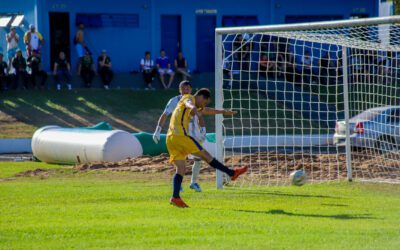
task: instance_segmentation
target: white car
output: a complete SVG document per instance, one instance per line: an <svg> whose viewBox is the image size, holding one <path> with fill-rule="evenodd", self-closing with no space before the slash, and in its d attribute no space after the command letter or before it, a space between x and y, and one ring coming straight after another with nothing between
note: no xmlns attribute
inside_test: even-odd
<svg viewBox="0 0 400 250"><path fill-rule="evenodd" d="M380 150L381 153L398 151L400 148L400 106L386 106L382 107L378 107L369 109L353 117L349 120L350 138L350 144L352 148L372 148ZM346 141L346 125L345 121L337 121L335 129L334 140L334 144L339 145L345 145Z"/></svg>

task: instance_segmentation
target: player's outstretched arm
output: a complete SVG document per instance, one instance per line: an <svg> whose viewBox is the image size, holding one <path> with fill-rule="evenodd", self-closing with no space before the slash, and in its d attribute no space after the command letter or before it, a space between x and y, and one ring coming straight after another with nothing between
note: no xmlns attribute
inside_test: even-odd
<svg viewBox="0 0 400 250"><path fill-rule="evenodd" d="M162 129L162 128L164 125L166 121L167 117L167 116L164 112L160 117L158 121L158 123L154 133L153 134L153 140L157 145L160 140L160 136Z"/></svg>
<svg viewBox="0 0 400 250"><path fill-rule="evenodd" d="M206 107L201 111L202 115L214 115L218 114L229 115L234 115L238 113L237 111L229 110L220 110Z"/></svg>

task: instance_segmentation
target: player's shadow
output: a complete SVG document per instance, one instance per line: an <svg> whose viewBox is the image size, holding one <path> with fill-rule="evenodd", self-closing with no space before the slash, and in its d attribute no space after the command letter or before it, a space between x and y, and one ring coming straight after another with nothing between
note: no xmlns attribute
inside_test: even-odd
<svg viewBox="0 0 400 250"><path fill-rule="evenodd" d="M279 192L263 191L246 191L246 195L268 195L276 196L293 197L312 198L327 198L338 199L342 199L342 197L335 196L321 195L317 195L299 194L295 194Z"/></svg>
<svg viewBox="0 0 400 250"><path fill-rule="evenodd" d="M324 215L318 214L309 214L297 213L287 212L283 210L277 209L273 210L265 211L245 210L233 210L233 211L249 213L263 214L270 215L279 215L292 216L299 217L320 218L327 218L345 220L370 219L378 219L375 217L371 216L371 214L357 214L353 215L347 214Z"/></svg>

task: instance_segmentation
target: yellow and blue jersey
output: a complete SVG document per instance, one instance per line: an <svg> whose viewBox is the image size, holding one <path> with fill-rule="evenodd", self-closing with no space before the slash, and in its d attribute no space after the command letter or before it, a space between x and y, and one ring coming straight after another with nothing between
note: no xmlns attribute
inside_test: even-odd
<svg viewBox="0 0 400 250"><path fill-rule="evenodd" d="M197 140L190 136L189 131L189 124L192 118L190 113L190 109L186 107L185 103L188 101L195 105L195 100L194 96L188 94L183 96L179 101L177 106L173 112L171 118L169 128L167 135L167 148L169 152L170 156L170 162L177 160L185 160L188 155L204 150L201 145Z"/></svg>
<svg viewBox="0 0 400 250"><path fill-rule="evenodd" d="M195 105L195 99L193 95L188 94L182 96L172 114L170 122L169 129L167 135L171 135L188 136L189 128L189 123L191 119L190 109L187 108L185 104L188 101L194 105Z"/></svg>

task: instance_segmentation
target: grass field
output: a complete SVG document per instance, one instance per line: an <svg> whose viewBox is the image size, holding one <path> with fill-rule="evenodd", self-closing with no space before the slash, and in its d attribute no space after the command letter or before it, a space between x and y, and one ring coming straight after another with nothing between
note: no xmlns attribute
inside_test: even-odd
<svg viewBox="0 0 400 250"><path fill-rule="evenodd" d="M156 124L157 120L169 98L177 94L177 90L159 91L148 91L116 90L106 91L98 89L94 89L88 90L81 89L72 91L12 91L0 94L0 138L30 138L37 128L47 125L58 125L64 127L75 127L90 126L102 121L109 122L113 127L131 132L147 131L151 123L151 130Z"/></svg>
<svg viewBox="0 0 400 250"><path fill-rule="evenodd" d="M186 209L173 208L168 204L171 177L167 174L145 174L98 171L88 172L75 172L69 167L61 167L40 163L22 163L0 163L0 249L98 248L121 249L180 249L184 248L203 249L400 249L400 185L353 183L335 183L311 184L300 187L285 186L277 187L229 187L223 190L215 190L213 180L202 180L204 193L195 193L188 189L188 178L185 178L183 197L192 208ZM54 169L48 177L11 177L17 172L37 167Z"/></svg>
<svg viewBox="0 0 400 250"><path fill-rule="evenodd" d="M116 90L106 91L98 89L85 90L85 89L70 91L12 91L5 93L0 93L0 138L30 138L36 129L48 125L58 125L62 127L81 127L90 126L102 121L110 123L114 128L125 130L129 132L137 132L141 131L152 132L163 109L170 98L178 94L176 90L139 91L125 90ZM240 101L236 100L232 104L239 113L232 121L236 124L236 134L244 133L267 134L286 134L317 133L327 133L318 129L318 125L312 124L311 120L303 119L300 112L285 110L274 101L262 96L260 102L256 101L260 98L253 93L248 97L241 93ZM207 132L213 132L215 128L214 117L206 117ZM228 129L227 134L233 133ZM228 120L226 127L230 124ZM244 125L245 129L241 130Z"/></svg>

